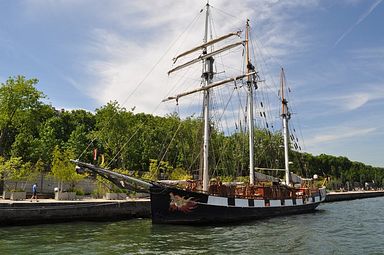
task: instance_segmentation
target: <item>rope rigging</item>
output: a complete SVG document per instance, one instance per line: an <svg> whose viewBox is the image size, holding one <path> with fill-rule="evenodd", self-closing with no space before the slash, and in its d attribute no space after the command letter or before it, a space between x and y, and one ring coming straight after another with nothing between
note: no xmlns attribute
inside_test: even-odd
<svg viewBox="0 0 384 255"><path fill-rule="evenodd" d="M176 43L188 30L192 25L198 19L201 14L201 12L199 12L195 17L188 25L184 30L170 45L167 49L149 70L143 78L134 88L131 92L122 103L124 105L137 91L143 84L147 79L153 72L168 53L173 47ZM81 154L77 157L77 159L81 159L83 155L87 152L91 145L95 142L97 138L93 138L88 144ZM111 161L112 163L117 157L119 153L120 154L122 150L136 134L139 131L136 131L123 145L120 151L115 155ZM109 117L109 121L116 117L116 116L119 112L115 112L112 116ZM152 113L156 112L160 105L161 105L161 101L155 108ZM105 128L104 128L99 132L103 132ZM108 167L111 163L109 163L107 167Z"/></svg>
<svg viewBox="0 0 384 255"><path fill-rule="evenodd" d="M248 103L245 95L247 84L242 80L236 82L231 86L224 86L220 89L211 90L210 94L214 98L210 107L212 111L209 121L214 129L217 133L210 132L209 137L216 135L223 135L230 136L234 135L239 131L247 131L247 126L243 124L243 120L247 121ZM280 150L274 138L275 132L275 122L277 118L273 118L275 109L270 107L271 103L271 94L277 95L271 92L277 87L272 77L272 83L266 83L259 77L266 77L265 72L260 62L266 62L262 55L257 55L258 60L255 64L258 70L254 77L254 82L253 86L256 91L254 98L254 107L257 109L252 121L260 128L260 132L264 132L272 143L265 145L261 138L257 143L257 148L256 159L259 163L262 157L268 158L264 161L272 167L277 164L271 157L266 157L268 153L273 153L279 158L280 154ZM244 49L233 48L224 53L220 53L215 57L214 68L214 72L217 77L231 78L233 72L240 72L244 73L249 64L245 62L239 62L241 67L226 65L224 63L226 58L230 58L234 55L244 55ZM167 95L174 91L179 90L181 85L186 86L192 83L202 85L202 80L191 74L198 69L192 65L186 68L182 73L172 73L174 84L170 84L168 79L168 90ZM149 75L153 72L164 57L182 36L184 36L201 15L201 11L180 35L176 39L145 76L134 88L124 101L125 103L136 93L138 89L147 79ZM214 153L212 162L209 163L213 165L213 172L218 172L220 167L228 163L223 155L219 154L214 154L216 150L226 151L232 145L226 142L222 139L219 144L212 143L210 151ZM170 134L163 137L160 151L157 158L161 161L165 159L182 127L183 121L180 120L176 129ZM123 143L115 155L109 160L108 167L121 155L126 147L139 132L146 123L142 122L131 135L125 138ZM239 139L234 147L237 150L232 152L242 165L246 158L246 139ZM192 154L194 155L188 155L189 171L193 168L200 154L201 150L194 150L201 145L197 141L195 145L189 146L194 148ZM294 148L301 150L295 130L294 125L290 138ZM180 142L174 145L179 154L185 154L185 143L182 138ZM216 32L216 27L211 16L209 21L210 41L214 36ZM199 100L184 100L191 110ZM257 44L253 44L253 39L251 42L253 58L256 58L256 50ZM179 100L176 98L177 114L181 119L183 115L178 107ZM79 156L80 159L97 138L94 138L88 145L86 149ZM157 111L162 102L158 103L153 112ZM118 112L115 112L109 119L115 118ZM175 163L179 155L175 154L173 160ZM196 114L192 110L193 114L186 112L187 116ZM239 106L240 106L238 111L233 110ZM189 80L183 84L182 80ZM214 50L213 43L210 49ZM229 37L229 41L234 39ZM217 118L217 122L212 120ZM198 136L202 134L196 132ZM199 151L196 156L195 151ZM251 69L255 69L253 65ZM198 93L200 97L202 93ZM243 169L243 165L239 167Z"/></svg>

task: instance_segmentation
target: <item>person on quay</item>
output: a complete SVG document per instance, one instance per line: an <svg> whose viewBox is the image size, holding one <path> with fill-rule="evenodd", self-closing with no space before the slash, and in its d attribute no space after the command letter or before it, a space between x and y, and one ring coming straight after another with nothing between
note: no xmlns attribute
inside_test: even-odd
<svg viewBox="0 0 384 255"><path fill-rule="evenodd" d="M38 202L37 193L37 185L35 182L32 187L32 192L33 194L30 201L32 202L35 197L36 201L37 202Z"/></svg>

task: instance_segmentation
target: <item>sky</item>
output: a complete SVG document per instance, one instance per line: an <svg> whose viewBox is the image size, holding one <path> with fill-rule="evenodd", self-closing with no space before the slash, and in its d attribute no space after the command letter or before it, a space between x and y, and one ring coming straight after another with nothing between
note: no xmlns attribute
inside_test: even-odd
<svg viewBox="0 0 384 255"><path fill-rule="evenodd" d="M97 0L0 0L0 82L4 83L8 77L18 75L40 79L37 88L47 96L46 101L58 109L83 109L94 111L113 99L127 108L139 112L161 115L165 114L166 108L160 102L175 89L168 79L167 71L172 67L172 59L176 54L202 42L203 30L197 27L203 16L200 11L205 5L205 0ZM293 117L300 120L295 126L300 128L303 150L316 155L323 153L342 156L371 165L384 167L384 32L384 4L382 0L254 0L244 1L222 0L209 0L213 11L215 34L221 35L240 28L248 17L251 22L251 35L263 56L256 60L256 66L266 64L277 84L280 67L284 67L291 94ZM176 75L175 81L182 77Z"/></svg>

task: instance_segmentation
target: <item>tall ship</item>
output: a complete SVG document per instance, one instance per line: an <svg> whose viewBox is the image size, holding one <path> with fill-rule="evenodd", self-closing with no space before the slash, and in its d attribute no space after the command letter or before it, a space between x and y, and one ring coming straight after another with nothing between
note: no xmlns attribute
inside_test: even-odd
<svg viewBox="0 0 384 255"><path fill-rule="evenodd" d="M312 184L312 180L302 178L290 172L289 150L290 146L289 122L291 115L284 92L286 90L284 69L281 69L280 86L281 115L284 146L284 169L273 169L273 171L284 171L284 179L258 172L266 169L255 166L254 128L253 104L257 86L260 81L257 71L251 60L249 47L250 49L249 20L245 21L245 38L241 38L242 31L236 31L214 38L209 38L209 22L211 6L207 3L205 7L205 15L204 38L203 43L176 56L173 60L177 63L191 55L199 55L169 70L168 75L193 65L202 65L202 71L198 78L202 79L202 86L166 98L162 101L174 101L178 103L180 99L198 93L203 94L203 121L202 154L200 174L200 179L174 182L170 181L147 181L118 173L87 163L77 160L73 160L79 172L87 171L99 174L122 188L133 189L150 193L152 220L153 224L206 224L225 223L254 220L278 216L313 212L319 204L325 200L326 193L324 187L319 188ZM249 147L249 182L235 182L225 183L217 179L212 179L209 175L211 117L210 112L211 94L215 89L228 84L242 84L246 87L247 99L247 124ZM238 47L243 47L245 62L245 72L222 80L216 80L217 73L214 69L215 58Z"/></svg>

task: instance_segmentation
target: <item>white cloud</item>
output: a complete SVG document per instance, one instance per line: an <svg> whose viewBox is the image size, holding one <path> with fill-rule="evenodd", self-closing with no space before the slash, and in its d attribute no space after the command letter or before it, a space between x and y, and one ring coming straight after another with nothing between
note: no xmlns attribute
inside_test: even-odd
<svg viewBox="0 0 384 255"><path fill-rule="evenodd" d="M352 93L348 95L339 95L323 98L317 98L316 101L320 102L324 102L329 107L327 108L332 108L334 114L338 114L346 112L355 110L362 107L372 100L376 99L377 98L384 97L384 95L379 96L373 93L362 92L360 93Z"/></svg>
<svg viewBox="0 0 384 255"><path fill-rule="evenodd" d="M166 74L172 63L172 58L175 54L202 42L204 13L200 14L199 20L190 27L188 35L182 32L199 13L207 1L169 0L156 1L136 0L114 0L104 1L82 0L28 0L18 3L21 7L17 17L26 24L39 25L52 24L51 31L63 32L63 44L60 50L65 50L73 59L64 59L67 66L74 67L69 71L56 64L62 59L55 55L55 61L47 61L49 68L45 67L58 81L58 86L71 86L91 97L100 105L112 100L117 100L127 108L136 107L135 112L161 113L170 112L164 108L174 107L174 102L158 106L161 100L170 93L180 92L182 88L189 89L199 86L200 82L199 74L193 79L191 73L202 69L199 65L185 73L178 73L168 78ZM384 97L382 73L384 69L384 48L369 40L369 45L376 48L346 49L330 56L324 51L322 43L329 39L319 24L311 23L315 21L328 23L321 19L334 11L333 5L353 5L362 4L362 0L348 0L333 3L316 0L292 0L288 1L254 0L239 1L225 0L210 0L213 8L217 36L243 27L246 18L251 18L252 36L257 39L256 51L261 51L263 56L258 55L256 64L267 62L268 64L293 63L295 70L287 68L289 82L292 78L300 81L292 83L296 89L300 83L304 91L295 105L302 107L296 110L309 112L311 120L315 120L316 124L310 122L309 127L319 123L323 126L318 135L312 135L309 143L314 145L329 144L350 138L359 131L367 135L377 131L369 127L356 125L349 130L346 125L324 130L329 121L340 124L342 114L359 110L359 114L374 102L379 103ZM192 108L202 97L182 98L180 105ZM367 18L375 8L371 8L360 16L355 25L364 21L369 22ZM57 34L37 34L35 39L37 43ZM277 89L272 86L270 77L261 72L272 91ZM279 69L269 65L266 71L277 75ZM19 53L24 48L20 41L18 46L12 40L12 45ZM172 48L176 51L166 51L180 34L182 35ZM368 112L361 117L378 117L376 112ZM376 7L380 1L375 1L370 7ZM315 25L319 29L315 34L312 29ZM11 46L3 39L0 43ZM266 105L268 100L261 97L265 94L260 97ZM74 38L73 44L65 42ZM267 84L261 83L259 91ZM308 55L311 59L303 57L304 52ZM366 43L371 37L364 37ZM34 61L40 65L47 63ZM75 68L76 73L69 73ZM60 83L60 79L66 82Z"/></svg>
<svg viewBox="0 0 384 255"><path fill-rule="evenodd" d="M370 104L376 102L382 102L384 99L384 83L374 83L370 84L348 84L352 89L347 88L343 89L335 90L334 93L323 93L320 95L315 95L311 97L296 99L296 106L305 107L309 110L312 109L311 116L312 118L325 117L329 118L332 116L340 116L342 114L360 109L364 112L364 108ZM353 90L349 92L345 92L346 89ZM354 89L358 87L358 90Z"/></svg>
<svg viewBox="0 0 384 255"><path fill-rule="evenodd" d="M358 136L362 137L374 133L378 128L356 127L340 126L331 127L326 129L318 130L313 130L320 133L315 134L310 138L305 140L306 145L309 150L314 149L318 150L317 148L326 143L331 143L349 138Z"/></svg>
<svg viewBox="0 0 384 255"><path fill-rule="evenodd" d="M122 104L128 107L137 106L137 110L152 113L171 86L165 74L171 65L171 60L176 52L166 52L169 46L183 31L205 5L205 1L175 1L171 0L153 1L126 1L114 0L110 1L72 0L29 0L23 3L23 16L32 21L41 22L45 19L60 21L69 21L72 25L80 23L88 31L82 31L87 40L78 53L75 66L88 77L79 78L71 77L64 80L89 95L99 103L103 104L111 100L117 100ZM294 51L299 51L305 43L304 26L291 18L290 13L297 12L297 8L315 8L318 4L318 0L304 1L297 0L281 2L277 1L263 0L256 2L223 0L225 1L211 1L215 21L212 25L217 36L243 27L246 18L251 18L251 23L255 25L252 29L252 35L257 38L258 44L264 55L270 58L282 57ZM189 28L189 35L183 34L178 44L174 46L179 52L202 42L204 13L201 13L199 23ZM159 59L161 59L154 70L150 71ZM81 12L86 9L86 13Z"/></svg>
<svg viewBox="0 0 384 255"><path fill-rule="evenodd" d="M90 61L85 64L89 75L96 78L89 85L91 96L103 104L110 100L116 100L128 107L137 106L138 111L153 113L161 99L165 97L170 87L165 74L170 66L174 52L168 52L163 56L172 40L179 35L205 4L195 1L160 1L156 2L138 1L121 2L117 1L113 7L114 11L109 10L104 18L113 20L118 27L123 26L130 28L134 27L136 33L130 34L123 34L119 31L100 29L93 29L91 38L93 42L88 46L91 50ZM297 1L272 5L269 1L260 1L256 9L254 2L236 2L227 0L211 2L216 20L214 25L219 35L236 30L244 25L245 17L255 18L252 22L261 28L263 35L259 42L263 40L268 47L268 55L277 56L282 56L288 53L293 48L297 48L302 43L296 39L299 32L302 28L298 26L291 26L288 34L285 21L290 18L288 14L281 15L281 9L288 8L315 6L318 1ZM175 45L179 52L202 42L203 29L194 26L188 35L184 35L183 40L186 45ZM228 16L224 16L222 10L228 10L244 20L233 18L235 25L228 21ZM160 58L161 60L153 71L149 71ZM132 8L140 14L140 18L133 14ZM252 36L259 36L255 32ZM150 73L149 77L145 76ZM203 17L200 21L204 21Z"/></svg>
<svg viewBox="0 0 384 255"><path fill-rule="evenodd" d="M370 101L370 97L369 95L365 93L360 93L362 94L357 94L341 98L340 101L342 102L339 102L343 105L345 109L349 111L357 109L361 107Z"/></svg>

